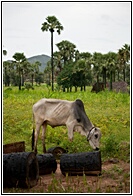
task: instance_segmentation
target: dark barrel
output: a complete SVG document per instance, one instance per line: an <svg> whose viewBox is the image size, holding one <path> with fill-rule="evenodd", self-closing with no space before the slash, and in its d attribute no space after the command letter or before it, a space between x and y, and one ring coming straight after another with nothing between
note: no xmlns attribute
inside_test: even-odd
<svg viewBox="0 0 133 196"><path fill-rule="evenodd" d="M28 188L32 187L36 185L39 177L39 171L38 162L36 156L34 152L21 152L19 153L3 154L3 187L15 187Z"/></svg>
<svg viewBox="0 0 133 196"><path fill-rule="evenodd" d="M61 154L66 153L66 150L63 148L58 146L56 147L52 147L47 150L47 153L52 153L56 159L60 159Z"/></svg>
<svg viewBox="0 0 133 196"><path fill-rule="evenodd" d="M37 155L38 165L39 163L39 174L42 175L49 174L53 172L54 174L57 168L57 163L55 157L52 155L54 154L48 153L45 154L43 154Z"/></svg>
<svg viewBox="0 0 133 196"><path fill-rule="evenodd" d="M93 152L85 152L81 153L67 154L62 154L60 158L60 168L63 175L66 175L66 172L69 175L81 175L85 174L86 175L100 175L101 173L101 153L100 151L97 151Z"/></svg>

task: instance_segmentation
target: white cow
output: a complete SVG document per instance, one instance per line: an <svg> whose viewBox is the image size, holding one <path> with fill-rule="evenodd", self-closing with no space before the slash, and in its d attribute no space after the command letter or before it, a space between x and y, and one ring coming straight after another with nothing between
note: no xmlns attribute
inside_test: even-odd
<svg viewBox="0 0 133 196"><path fill-rule="evenodd" d="M37 143L40 130L40 129L42 125L42 138L43 150L44 154L46 152L45 143L45 137L46 129L47 125L49 125L54 128L54 127L59 126L66 126L68 130L68 137L72 142L73 136L73 132L76 131L83 135L85 135L90 144L92 148L98 150L99 148L99 143L101 135L100 129L94 126L90 121L86 114L83 103L79 98L75 101L71 101L55 99L49 99L43 98L33 105L33 116L35 123L35 132L34 134L34 129L33 127L32 146L32 151L33 149L36 154L37 152Z"/></svg>

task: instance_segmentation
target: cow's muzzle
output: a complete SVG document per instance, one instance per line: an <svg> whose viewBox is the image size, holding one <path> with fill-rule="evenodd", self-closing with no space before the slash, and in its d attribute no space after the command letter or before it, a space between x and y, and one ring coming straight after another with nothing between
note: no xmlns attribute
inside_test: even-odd
<svg viewBox="0 0 133 196"><path fill-rule="evenodd" d="M98 151L100 149L96 147L95 151Z"/></svg>

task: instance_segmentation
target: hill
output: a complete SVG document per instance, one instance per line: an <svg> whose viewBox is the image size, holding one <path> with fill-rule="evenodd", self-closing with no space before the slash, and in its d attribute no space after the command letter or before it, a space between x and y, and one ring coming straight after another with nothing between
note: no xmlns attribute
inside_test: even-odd
<svg viewBox="0 0 133 196"><path fill-rule="evenodd" d="M50 59L50 57L46 55L42 54L43 55L38 55L28 58L27 57L27 61L31 63L36 63L34 62L38 61L42 64L41 65L39 68L40 72L43 72L45 68L47 65L47 63Z"/></svg>

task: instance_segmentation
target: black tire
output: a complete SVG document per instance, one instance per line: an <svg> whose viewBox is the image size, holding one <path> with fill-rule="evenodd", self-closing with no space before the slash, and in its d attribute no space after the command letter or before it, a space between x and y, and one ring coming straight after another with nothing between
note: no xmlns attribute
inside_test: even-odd
<svg viewBox="0 0 133 196"><path fill-rule="evenodd" d="M101 173L101 155L100 151L97 151L93 152L85 152L81 153L67 154L62 154L60 160L60 168L63 175L66 175L66 172L69 175L84 175L82 174L89 175L100 175Z"/></svg>
<svg viewBox="0 0 133 196"><path fill-rule="evenodd" d="M37 159L35 153L31 152L22 152L20 153L15 153L7 154L3 154L3 186L6 187L15 187L28 188L32 187L36 185L39 177L39 168Z"/></svg>
<svg viewBox="0 0 133 196"><path fill-rule="evenodd" d="M49 174L53 172L54 174L57 168L57 163L55 157L52 155L54 154L48 153L45 154L43 154L37 155L38 165L39 163L39 174L42 175Z"/></svg>
<svg viewBox="0 0 133 196"><path fill-rule="evenodd" d="M57 147L59 146L55 147L52 147L47 150L47 153L52 153L56 159L60 159L60 157L62 154L68 152L66 150L61 147Z"/></svg>

